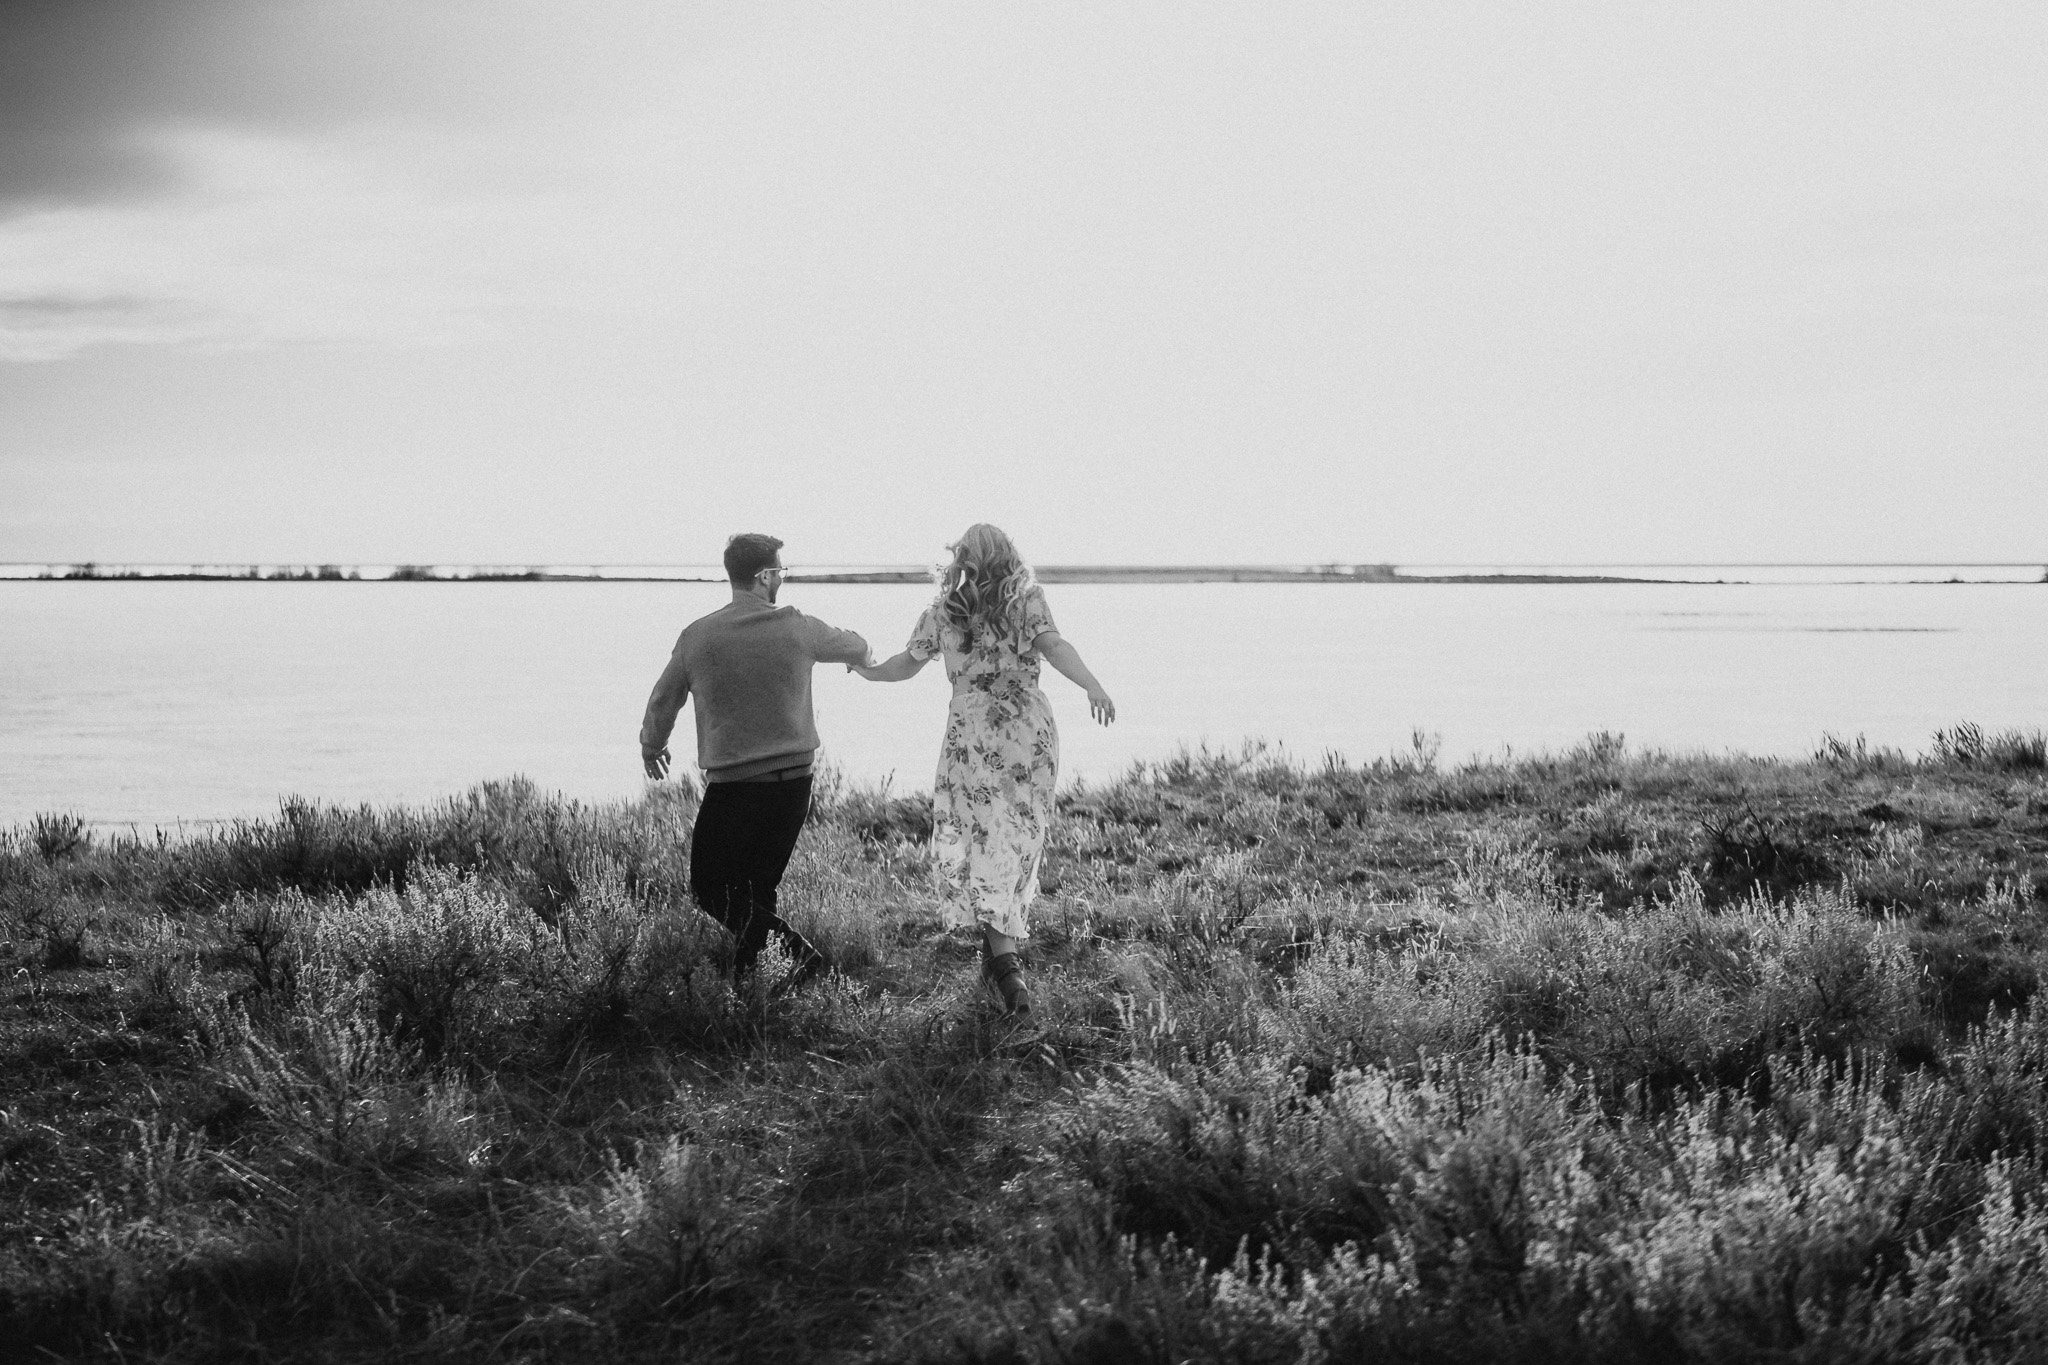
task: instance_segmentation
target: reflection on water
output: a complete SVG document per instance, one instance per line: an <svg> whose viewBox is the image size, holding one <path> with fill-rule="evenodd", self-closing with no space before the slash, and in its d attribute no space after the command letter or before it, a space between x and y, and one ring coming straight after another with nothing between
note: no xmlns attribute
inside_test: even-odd
<svg viewBox="0 0 2048 1365"><path fill-rule="evenodd" d="M2033 583L1957 585L1783 583L1744 585L1061 585L1049 590L1056 617L1119 702L1115 728L1091 725L1081 693L1047 670L1068 776L1098 781L1187 745L1227 748L1261 737L1310 762L1333 750L1357 761L1407 748L1415 728L1442 735L1444 757L1568 747L1593 730L1624 731L1631 744L1803 755L1828 731L1919 751L1935 729L1969 718L1991 727L2048 725L2048 589ZM51 809L145 825L269 813L286 792L335 803L430 801L514 772L580 799L628 797L641 787L635 735L646 693L681 625L726 599L718 584L74 583L0 583L0 825ZM937 669L901 685L876 685L821 667L815 689L827 756L856 778L928 788L947 692ZM882 654L899 648L929 591L925 586L792 586L783 600L866 635ZM690 717L684 713L677 751L687 757Z"/></svg>

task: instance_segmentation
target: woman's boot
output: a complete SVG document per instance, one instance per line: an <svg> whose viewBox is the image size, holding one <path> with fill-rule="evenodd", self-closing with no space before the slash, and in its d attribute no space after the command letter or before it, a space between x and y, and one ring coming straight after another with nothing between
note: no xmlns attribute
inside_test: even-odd
<svg viewBox="0 0 2048 1365"><path fill-rule="evenodd" d="M1013 951L988 957L983 966L984 980L1000 999L1007 1013L1014 1016L1028 1015L1031 1011L1031 1003L1020 956Z"/></svg>

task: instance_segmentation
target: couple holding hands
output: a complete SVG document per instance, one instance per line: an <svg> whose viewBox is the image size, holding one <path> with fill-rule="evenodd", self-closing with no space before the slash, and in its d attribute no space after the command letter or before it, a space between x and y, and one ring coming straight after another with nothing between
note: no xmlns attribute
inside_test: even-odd
<svg viewBox="0 0 2048 1365"><path fill-rule="evenodd" d="M908 680L935 657L943 658L952 691L934 788L933 864L946 898L949 926L980 925L984 980L1010 1014L1029 1014L1030 1000L1020 955L1054 805L1059 739L1050 703L1038 686L1041 660L1087 691L1092 715L1105 726L1115 718L1115 704L1053 622L1043 591L1005 533L986 523L971 526L954 546L936 598L921 614L902 653L876 664L864 638L776 603L783 576L780 539L758 534L734 535L723 554L733 600L685 628L649 699L640 735L644 768L657 781L669 772L668 739L684 701L694 697L698 753L706 784L691 839L691 896L736 935L735 978L749 973L771 932L782 939L796 966L777 990L786 990L826 969L823 955L777 915L777 889L809 809L812 765L819 744L811 701L811 667L835 661L877 683Z"/></svg>

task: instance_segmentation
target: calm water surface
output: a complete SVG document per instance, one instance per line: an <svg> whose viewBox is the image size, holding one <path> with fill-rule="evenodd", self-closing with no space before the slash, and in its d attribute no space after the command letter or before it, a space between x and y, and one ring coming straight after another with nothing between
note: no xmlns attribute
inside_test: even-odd
<svg viewBox="0 0 2048 1365"><path fill-rule="evenodd" d="M1047 669L1045 684L1062 725L1063 779L1101 780L1186 746L1226 747L1262 738L1307 761L1333 750L1358 761L1406 748L1416 728L1442 736L1444 757L1568 747L1593 730L1623 731L1632 745L1804 755L1826 731L1920 751L1935 729L1967 718L1993 728L2048 725L2048 585L1790 583L1734 585L1063 585L1048 590L1056 617L1118 701L1121 719L1107 731L1088 722L1083 694ZM285 793L332 803L428 802L512 773L584 800L632 796L641 788L635 735L647 692L682 624L727 600L723 587L695 584L167 583L0 583L0 827L48 810L146 827L271 813ZM937 665L906 684L870 685L832 666L818 669L815 690L826 755L855 778L928 789L948 690ZM929 587L790 585L782 600L867 636L883 656L901 647ZM689 711L678 724L679 758L690 752Z"/></svg>

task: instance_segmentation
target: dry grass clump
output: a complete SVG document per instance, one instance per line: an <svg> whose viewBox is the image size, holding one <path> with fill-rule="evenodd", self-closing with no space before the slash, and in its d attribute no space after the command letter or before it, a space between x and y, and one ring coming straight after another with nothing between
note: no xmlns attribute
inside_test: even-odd
<svg viewBox="0 0 2048 1365"><path fill-rule="evenodd" d="M1774 1061L1767 1104L1716 1091L1650 1119L1611 1116L1580 1077L1556 1077L1535 1054L1496 1043L1474 1058L1436 1061L1411 1074L1377 1067L1342 1073L1321 1087L1266 1062L1227 1057L1169 1072L1141 1065L1074 1100L1057 1127L1065 1153L1113 1216L1081 1258L1041 1243L1035 1254L1065 1261L1056 1271L1009 1265L1060 1293L1035 1320L976 1303L982 1277L954 1289L957 1312L1026 1358L1088 1358L1116 1350L1183 1360L1879 1360L2020 1359L2048 1345L2048 1303L2033 1272L2048 1246L2039 1168L2021 1158L1956 1161L1969 1098L1922 1076L1895 1083L1805 1057ZM1996 1055L2013 1045L2010 1035L1981 1036L1970 1047ZM1062 1283L1076 1259L1090 1265L1087 1287Z"/></svg>
<svg viewBox="0 0 2048 1365"><path fill-rule="evenodd" d="M730 940L685 903L689 792L587 808L504 782L426 811L332 811L308 805L190 842L98 837L56 821L0 839L0 921L7 929L0 1049L18 1083L0 1112L0 1338L69 1358L1100 1360L2014 1360L2048 1351L2048 1034L2033 1022L2048 884L2048 789L2019 746L1948 736L1923 760L1840 745L1805 764L1641 753L1604 734L1562 755L1444 768L1427 736L1393 760L1301 768L1264 753L1190 755L1063 796L1033 946L1037 1022L1019 1031L980 996L971 941L939 932L917 798L827 783L785 885L784 910L839 970L788 998L729 985Z"/></svg>
<svg viewBox="0 0 2048 1365"><path fill-rule="evenodd" d="M1937 762L1962 766L2021 771L2048 769L2048 734L2038 730L2027 732L2013 730L1991 733L1971 722L1963 722L1949 729L1938 731L1934 737L1931 756Z"/></svg>

